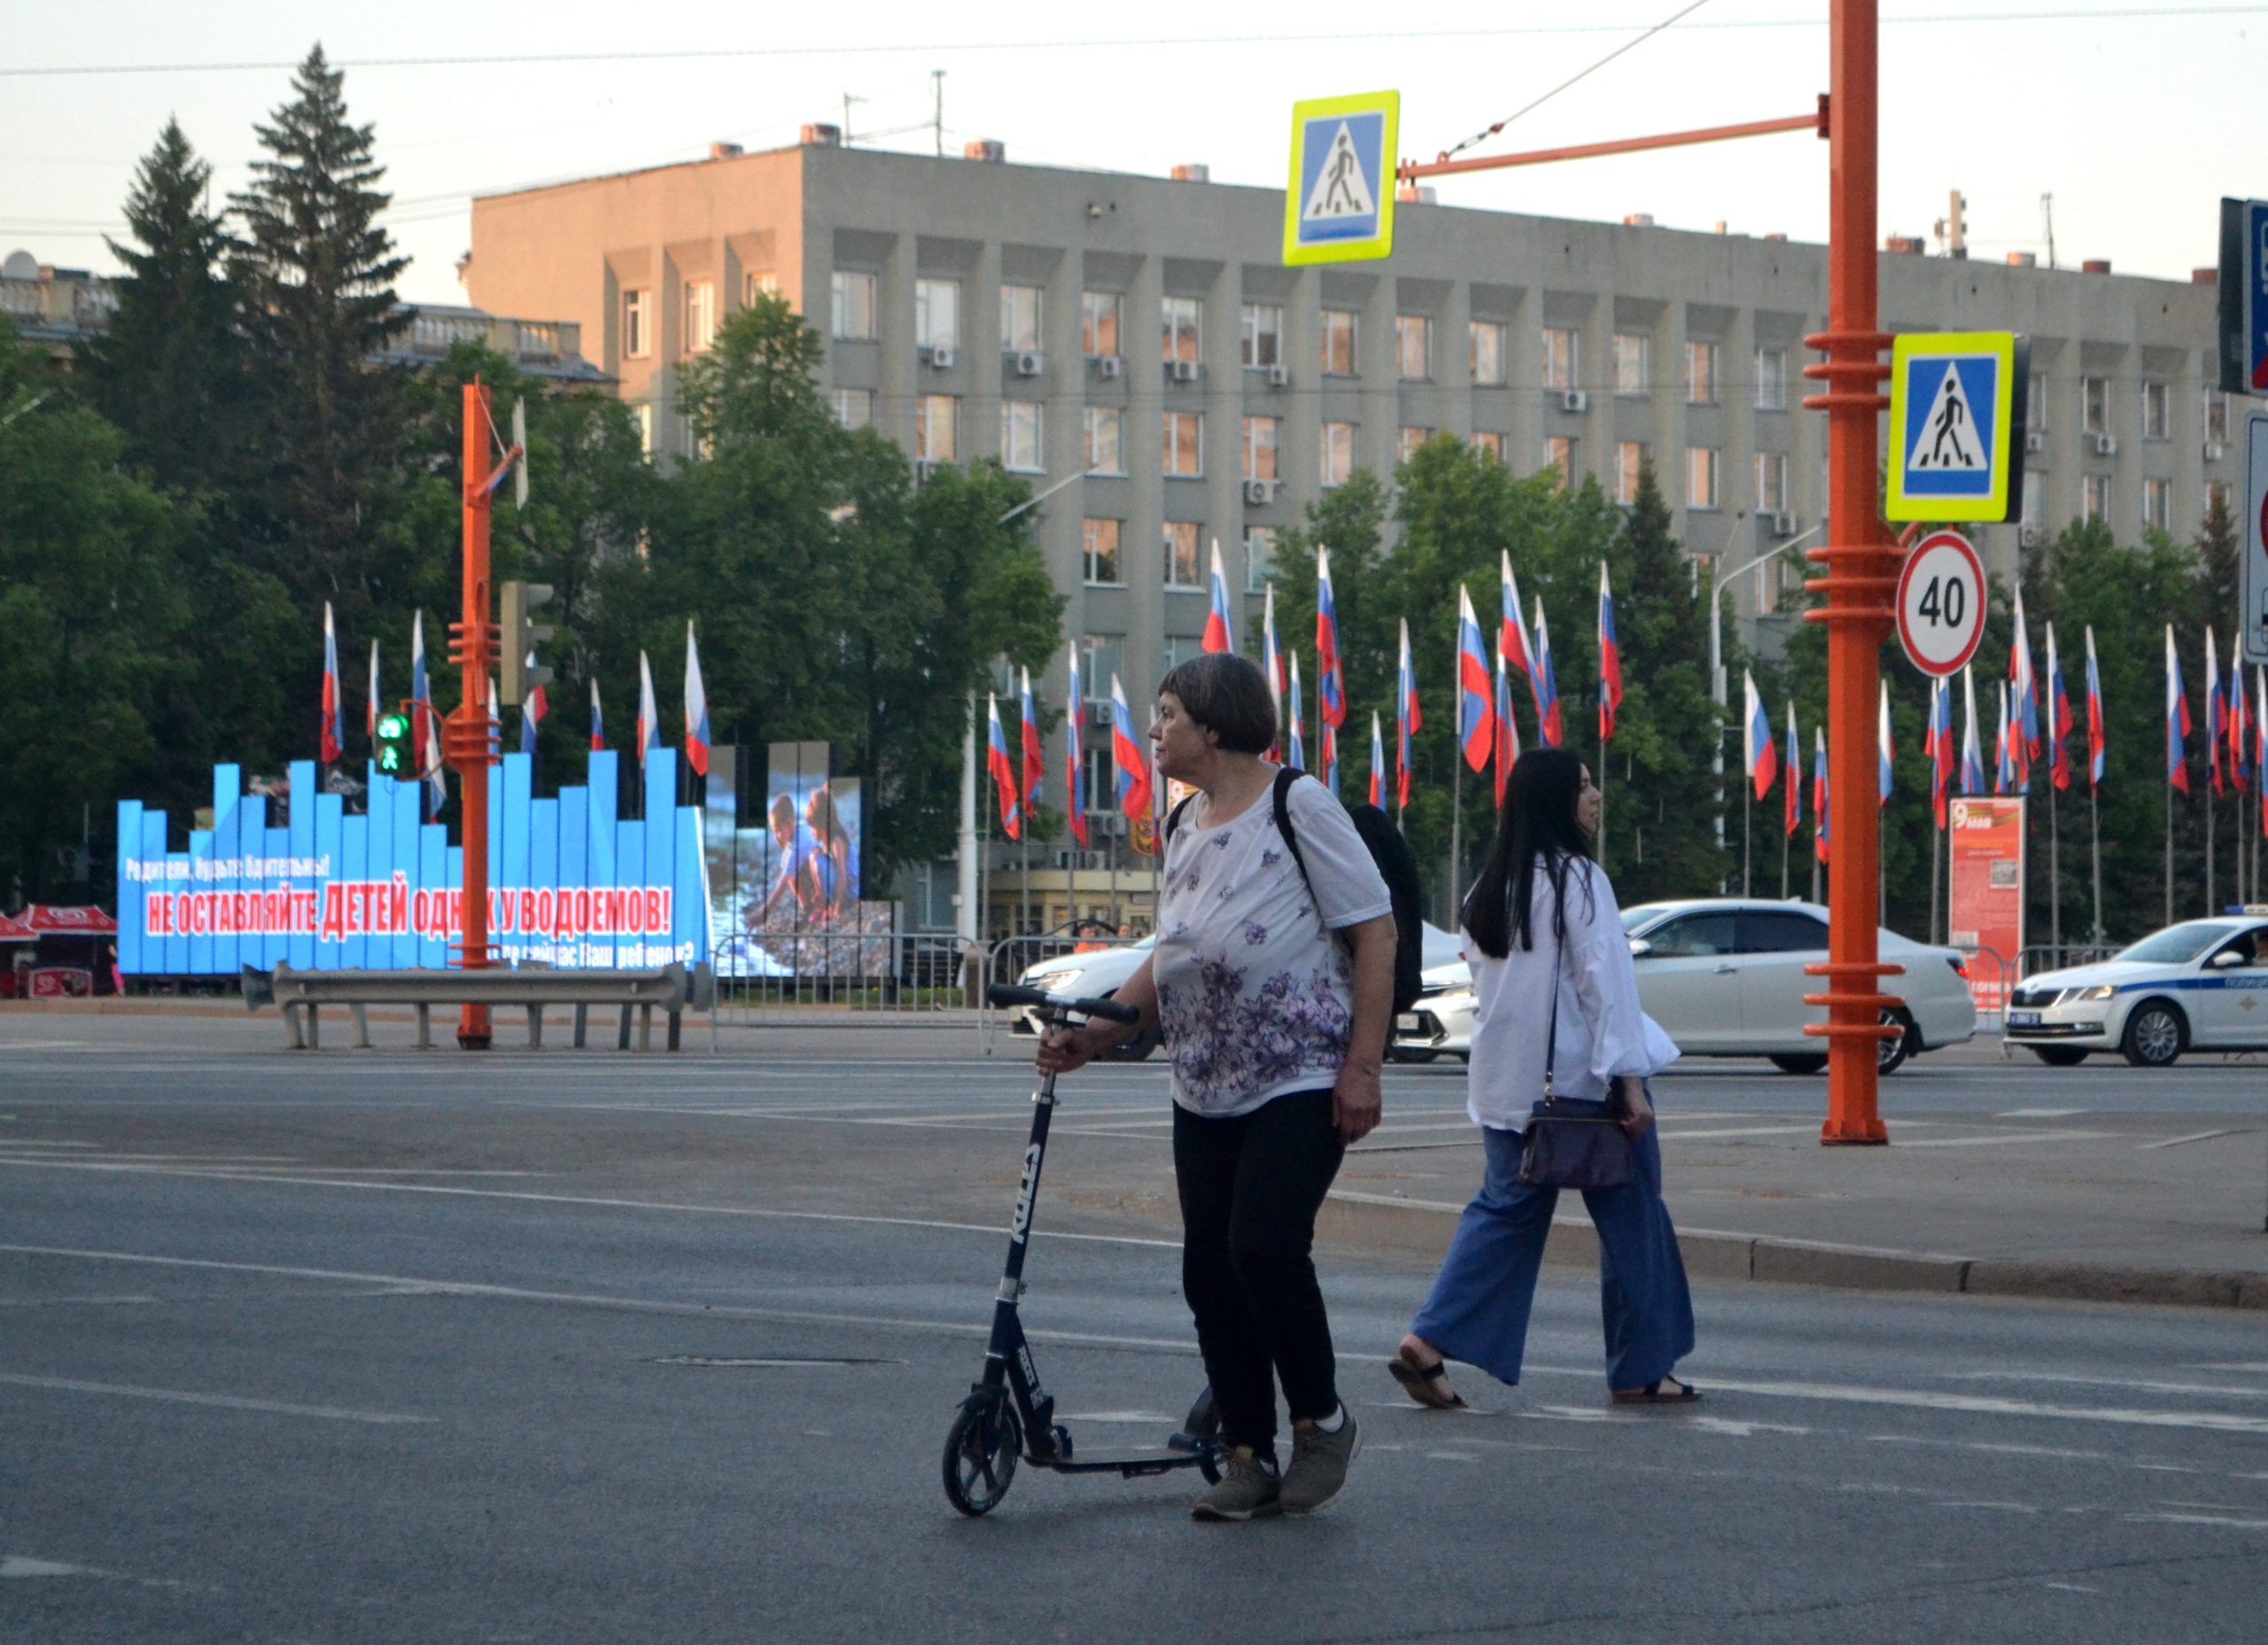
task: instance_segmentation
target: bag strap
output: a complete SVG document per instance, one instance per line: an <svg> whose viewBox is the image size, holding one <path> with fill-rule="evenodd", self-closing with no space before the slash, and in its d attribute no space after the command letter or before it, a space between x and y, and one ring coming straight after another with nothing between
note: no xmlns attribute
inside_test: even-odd
<svg viewBox="0 0 2268 1645"><path fill-rule="evenodd" d="M1278 830L1288 847L1313 898L1313 886L1292 820L1287 795L1301 775L1298 772L1285 768L1279 770L1272 786L1273 815Z"/></svg>
<svg viewBox="0 0 2268 1645"><path fill-rule="evenodd" d="M1543 1101L1548 1107L1553 1100L1556 1059L1556 1038L1560 964L1564 955L1564 932L1555 939L1555 957L1550 980L1551 999L1547 1042L1547 1058L1543 1078Z"/></svg>

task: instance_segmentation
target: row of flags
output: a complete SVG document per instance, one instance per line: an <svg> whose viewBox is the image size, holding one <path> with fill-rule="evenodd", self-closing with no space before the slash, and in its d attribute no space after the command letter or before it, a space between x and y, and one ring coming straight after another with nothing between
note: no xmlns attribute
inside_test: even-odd
<svg viewBox="0 0 2268 1645"><path fill-rule="evenodd" d="M410 743L425 794L424 812L429 821L447 797L439 728L442 717L433 705L421 612L414 614L409 697ZM701 776L708 775L711 739L710 715L693 624L687 621L683 694L685 757L689 768ZM324 609L324 663L321 691L320 755L322 764L334 764L344 757L343 709L333 610L327 601ZM640 652L640 700L633 745L642 767L646 755L662 746L653 675L647 653ZM533 754L540 726L548 714L548 693L540 683L531 688L523 702L519 751ZM371 641L366 705L366 733L375 749L382 703L378 642ZM600 687L594 677L590 683L589 747L594 752L607 749ZM501 727L495 681L488 682L488 712L491 721Z"/></svg>

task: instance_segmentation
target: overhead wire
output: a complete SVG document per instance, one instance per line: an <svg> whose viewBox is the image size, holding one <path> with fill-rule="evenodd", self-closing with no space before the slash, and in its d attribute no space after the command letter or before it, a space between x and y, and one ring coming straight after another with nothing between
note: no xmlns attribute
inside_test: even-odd
<svg viewBox="0 0 2268 1645"><path fill-rule="evenodd" d="M1601 68L1697 11L1709 0L1693 0L1682 9L1616 48L1574 75L1550 89L1515 112L1441 152L1439 158L1444 161L1502 132L1510 124L1585 79Z"/></svg>

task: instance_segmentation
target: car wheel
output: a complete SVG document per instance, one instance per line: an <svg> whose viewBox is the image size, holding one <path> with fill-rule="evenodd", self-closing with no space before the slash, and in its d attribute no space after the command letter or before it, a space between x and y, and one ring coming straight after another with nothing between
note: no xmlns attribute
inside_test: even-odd
<svg viewBox="0 0 2268 1645"><path fill-rule="evenodd" d="M2165 1000L2151 999L2135 1007L2129 1016L2121 1048L2127 1061L2135 1067L2164 1067L2171 1066L2186 1048L2187 1024L2179 1009Z"/></svg>
<svg viewBox="0 0 2268 1645"><path fill-rule="evenodd" d="M1816 1074L1825 1067L1829 1059L1825 1053L1806 1053L1772 1054L1768 1059L1783 1071L1791 1075L1805 1075Z"/></svg>
<svg viewBox="0 0 2268 1645"><path fill-rule="evenodd" d="M2088 1054L2085 1050L2067 1046L2034 1046L2028 1048L2046 1065L2055 1067L2076 1067L2084 1061Z"/></svg>
<svg viewBox="0 0 2268 1645"><path fill-rule="evenodd" d="M1889 1075L1901 1067L1912 1053L1915 1032L1915 1026L1902 1011L1885 1009L1882 1014L1883 1023L1899 1026L1902 1031L1897 1037L1879 1041L1877 1078Z"/></svg>

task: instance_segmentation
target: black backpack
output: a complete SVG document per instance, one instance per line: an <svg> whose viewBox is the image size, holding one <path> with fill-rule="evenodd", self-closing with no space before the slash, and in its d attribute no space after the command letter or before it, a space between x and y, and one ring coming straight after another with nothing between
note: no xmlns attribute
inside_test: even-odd
<svg viewBox="0 0 2268 1645"><path fill-rule="evenodd" d="M1346 808L1388 890L1396 931L1392 1010L1396 1014L1409 1011L1419 997L1422 986L1423 956L1422 890L1418 861L1402 834L1381 808L1363 801ZM1288 792L1302 773L1287 769L1279 772L1272 786L1274 819L1313 896L1313 888L1289 811ZM1169 842L1193 795L1177 804L1167 819L1166 835Z"/></svg>

